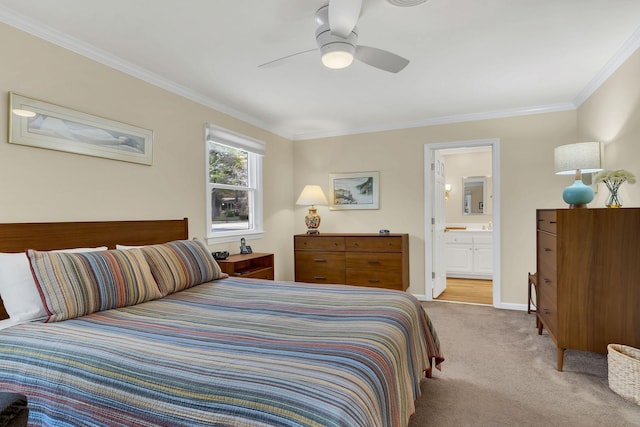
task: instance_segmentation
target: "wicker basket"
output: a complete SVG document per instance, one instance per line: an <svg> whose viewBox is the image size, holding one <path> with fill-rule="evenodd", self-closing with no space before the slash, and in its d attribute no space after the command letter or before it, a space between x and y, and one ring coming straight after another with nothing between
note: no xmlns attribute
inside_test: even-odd
<svg viewBox="0 0 640 427"><path fill-rule="evenodd" d="M640 350L632 347L618 344L610 344L607 346L608 352L608 382L611 389L622 397L640 405Z"/></svg>

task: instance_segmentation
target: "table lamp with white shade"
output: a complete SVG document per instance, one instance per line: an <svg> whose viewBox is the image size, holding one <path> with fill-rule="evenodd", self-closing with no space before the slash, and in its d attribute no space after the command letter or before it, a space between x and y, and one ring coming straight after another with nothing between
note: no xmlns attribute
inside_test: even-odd
<svg viewBox="0 0 640 427"><path fill-rule="evenodd" d="M314 205L327 205L328 203L326 196L319 185L306 185L296 202L297 205L309 206L308 214L305 217L305 223L307 227L307 234L317 234L319 233L318 229L321 221L320 215L317 214L317 209Z"/></svg>
<svg viewBox="0 0 640 427"><path fill-rule="evenodd" d="M564 145L555 148L554 152L555 168L555 173L559 175L571 175L575 174L575 180L573 184L565 188L563 192L563 200L573 208L585 208L587 204L593 200L594 196L593 188L584 184L582 180L582 173L592 173L602 170L601 164L602 160L602 144L599 142L583 142Z"/></svg>

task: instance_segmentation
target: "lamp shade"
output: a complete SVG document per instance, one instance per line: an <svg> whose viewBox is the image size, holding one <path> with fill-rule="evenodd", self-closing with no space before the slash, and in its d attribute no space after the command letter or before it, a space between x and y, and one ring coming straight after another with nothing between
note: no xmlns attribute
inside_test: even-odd
<svg viewBox="0 0 640 427"><path fill-rule="evenodd" d="M323 191L319 185L306 185L303 190L296 202L297 205L311 206L314 205L327 205L328 203L327 199Z"/></svg>
<svg viewBox="0 0 640 427"><path fill-rule="evenodd" d="M563 145L555 148L554 153L555 169L555 173L561 175L570 175L575 174L578 169L583 173L590 173L602 170L601 165L601 152L602 148L600 142L582 142L571 144Z"/></svg>

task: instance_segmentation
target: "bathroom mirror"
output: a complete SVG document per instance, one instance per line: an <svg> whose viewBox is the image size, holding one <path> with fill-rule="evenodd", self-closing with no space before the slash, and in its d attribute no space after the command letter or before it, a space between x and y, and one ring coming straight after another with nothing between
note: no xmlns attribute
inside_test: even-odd
<svg viewBox="0 0 640 427"><path fill-rule="evenodd" d="M487 199L486 194L487 178L484 176L472 176L470 177L463 177L463 215L481 215L487 213Z"/></svg>

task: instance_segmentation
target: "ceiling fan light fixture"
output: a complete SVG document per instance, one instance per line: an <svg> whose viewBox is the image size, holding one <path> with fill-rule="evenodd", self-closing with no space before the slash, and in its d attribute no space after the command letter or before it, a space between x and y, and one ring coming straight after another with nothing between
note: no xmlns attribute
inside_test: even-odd
<svg viewBox="0 0 640 427"><path fill-rule="evenodd" d="M355 46L350 43L342 41L335 41L335 36L328 35L334 40L328 43L320 45L321 55L321 59L324 66L331 69L341 69L350 66L353 61L355 52Z"/></svg>
<svg viewBox="0 0 640 427"><path fill-rule="evenodd" d="M342 50L331 50L327 52L323 52L322 57L322 62L325 67L332 69L342 69L350 66L353 61L353 53Z"/></svg>
<svg viewBox="0 0 640 427"><path fill-rule="evenodd" d="M397 73L403 69L409 64L409 60L386 50L368 46L358 45L358 30L356 25L361 11L362 0L329 0L329 2L316 11L315 18L317 26L315 33L316 42L320 51L321 61L326 68L333 69L343 69L349 67L355 59L365 64L387 72ZM259 66L264 68L281 63L295 56L313 51L308 50L283 57L263 64ZM411 2L421 3L427 0L388 0L407 5Z"/></svg>

